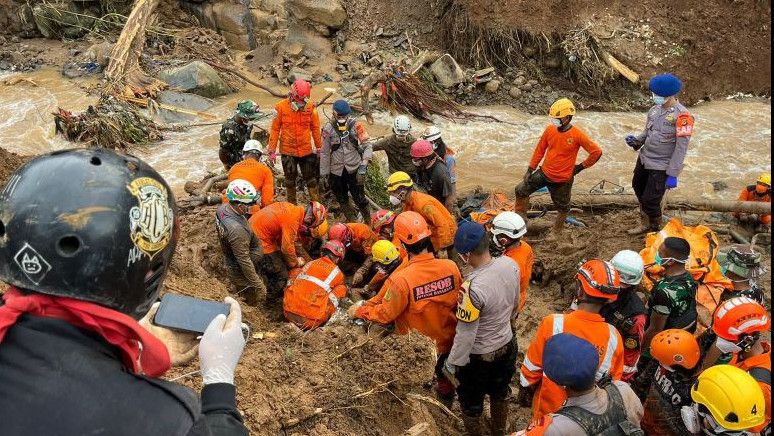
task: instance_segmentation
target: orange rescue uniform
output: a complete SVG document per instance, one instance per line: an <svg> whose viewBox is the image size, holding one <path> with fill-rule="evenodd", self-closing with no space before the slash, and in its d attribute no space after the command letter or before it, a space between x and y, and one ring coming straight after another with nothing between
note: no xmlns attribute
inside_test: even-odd
<svg viewBox="0 0 774 436"><path fill-rule="evenodd" d="M228 177L228 181L231 182L237 179L242 179L251 183L259 192L261 196L261 206L264 207L273 202L274 198L274 180L273 175L269 167L255 159L251 158L247 158L237 163L229 169Z"/></svg>
<svg viewBox="0 0 774 436"><path fill-rule="evenodd" d="M286 264L290 269L298 265L295 245L298 239L298 231L303 223L305 212L304 207L285 202L277 202L269 205L259 211L250 218L249 223L251 228L261 241L265 256L280 250L285 258Z"/></svg>
<svg viewBox="0 0 774 436"><path fill-rule="evenodd" d="M751 374L758 382L763 392L765 400L766 419L764 423L757 427L751 428L750 431L755 432L761 432L767 425L771 423L771 386L770 382L771 374L771 344L764 342L761 343L765 350L763 354L749 358L735 364L739 368L744 370ZM765 378L766 371L768 374L769 383L760 380L760 378Z"/></svg>
<svg viewBox="0 0 774 436"><path fill-rule="evenodd" d="M533 419L537 420L544 415L558 411L567 397L565 390L544 376L542 368L544 346L548 339L554 335L561 333L569 333L586 340L595 345L600 355L600 364L597 374L597 382L606 374L611 376L613 380L620 380L623 374L624 359L622 339L616 328L605 322L604 318L598 314L579 310L566 314L555 314L544 317L539 326L534 339L527 350L521 370L520 381L522 388L540 383L533 400Z"/></svg>
<svg viewBox="0 0 774 436"><path fill-rule="evenodd" d="M400 334L408 334L412 329L434 340L439 354L447 353L451 350L456 329L456 319L455 310L462 278L458 268L453 261L445 259L436 259L432 253L425 253L413 257L408 261L408 265L390 275L385 284L382 292L374 298L376 304L365 304L356 311L355 316L375 323L384 324L395 322L396 332Z"/></svg>
<svg viewBox="0 0 774 436"><path fill-rule="evenodd" d="M528 288L530 283L530 279L534 263L534 253L532 248L527 242L522 239L520 244L505 251L504 254L512 259L518 264L520 271L520 292L519 305L516 312L521 312L526 302Z"/></svg>
<svg viewBox="0 0 774 436"><path fill-rule="evenodd" d="M302 329L312 329L324 324L328 321L338 307L340 299L344 298L347 293L344 276L336 264L327 257L323 257L307 263L292 280L284 292L283 305L285 317Z"/></svg>
<svg viewBox="0 0 774 436"><path fill-rule="evenodd" d="M581 147L588 152L588 156L582 163L583 167L587 169L594 165L601 158L602 150L598 145L589 139L587 135L575 126L564 132L560 132L557 126L551 125L546 128L539 141L529 164L530 168L536 169L542 160L542 171L549 180L557 183L566 182L572 179L578 153Z"/></svg>
<svg viewBox="0 0 774 436"><path fill-rule="evenodd" d="M360 223L346 223L346 226L352 231L353 235L352 243L347 249L355 252L362 253L370 256L372 245L378 240L378 236L373 232L370 226Z"/></svg>
<svg viewBox="0 0 774 436"><path fill-rule="evenodd" d="M403 211L413 211L419 213L426 221L431 231L431 240L435 252L445 249L453 245L455 235L457 228L456 221L446 207L433 197L427 194L415 191L411 191L408 195L406 202L403 207Z"/></svg>
<svg viewBox="0 0 774 436"><path fill-rule="evenodd" d="M740 194L738 198L739 201L745 201L762 202L771 203L771 198L770 189L765 195L761 195L756 192L755 185L751 185L743 189ZM760 215L760 222L763 224L771 224L771 216L769 213L764 215ZM739 213L733 214L737 217L739 217Z"/></svg>
<svg viewBox="0 0 774 436"><path fill-rule="evenodd" d="M276 152L279 142L279 154L297 157L307 156L321 149L322 143L320 120L314 103L308 102L304 109L300 111L294 111L291 107L289 99L283 99L275 107L276 115L272 123L268 149L269 153ZM312 146L312 140L314 144L314 150Z"/></svg>

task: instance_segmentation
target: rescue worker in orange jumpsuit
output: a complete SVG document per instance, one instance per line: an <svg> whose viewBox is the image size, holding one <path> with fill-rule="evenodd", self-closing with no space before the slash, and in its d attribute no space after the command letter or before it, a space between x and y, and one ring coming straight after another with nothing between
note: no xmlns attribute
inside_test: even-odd
<svg viewBox="0 0 774 436"><path fill-rule="evenodd" d="M751 185L744 188L740 193L738 200L743 201L747 201L771 203L771 173L760 174L755 185ZM756 214L740 213L738 212L733 215L743 225L749 226L758 233L763 233L770 232L771 224L771 214L766 214L760 215Z"/></svg>
<svg viewBox="0 0 774 436"><path fill-rule="evenodd" d="M243 159L239 162L232 166L228 173L228 181L231 182L238 179L246 180L251 183L260 194L260 205L254 206L251 210L251 214L274 201L274 179L272 171L268 166L261 162L261 158L263 154L262 145L258 140L251 139L245 142L242 153Z"/></svg>
<svg viewBox="0 0 774 436"><path fill-rule="evenodd" d="M345 258L341 265L342 270L348 275L354 273L351 285L356 286L362 282L366 273L371 265L371 247L377 240L377 236L371 229L369 225L358 223L337 223L332 226L328 233L328 240L337 240L343 243L347 250Z"/></svg>
<svg viewBox="0 0 774 436"><path fill-rule="evenodd" d="M319 201L318 174L318 153L322 146L321 126L317 110L314 103L309 101L311 93L311 84L298 78L292 85L287 99L283 99L275 106L276 116L272 122L268 148L270 162L275 163L277 154L278 144L287 192L287 201L296 205L297 199L297 189L296 184L300 167L300 172L312 201Z"/></svg>
<svg viewBox="0 0 774 436"><path fill-rule="evenodd" d="M712 330L716 337L714 345L720 352L731 356L730 360L732 364L748 372L759 384L763 392L766 405L766 418L764 423L750 430L764 434L771 429L771 344L762 336L771 330L771 320L766 308L757 302L747 297L736 297L726 301L719 306L714 315ZM708 364L705 359L705 367L710 366L712 362Z"/></svg>
<svg viewBox="0 0 774 436"><path fill-rule="evenodd" d="M695 337L690 333L681 329L667 329L657 334L653 339L651 347L652 355L659 365L655 372L654 379L644 403L644 413L641 424L644 431L650 436L681 436L685 434L681 413L681 408L692 403L690 391L699 374L701 355L699 345Z"/></svg>
<svg viewBox="0 0 774 436"><path fill-rule="evenodd" d="M430 195L415 191L413 181L407 173L397 172L389 176L387 183L387 190L390 195L390 202L394 207L402 206L402 212L411 211L419 213L427 223L431 232L432 250L442 258L455 259L453 241L457 226L456 221L446 207Z"/></svg>
<svg viewBox="0 0 774 436"><path fill-rule="evenodd" d="M575 176L582 171L593 166L602 156L602 149L582 131L570 123L576 112L575 105L568 99L564 98L556 101L549 110L549 115L555 123L546 128L539 141L530 161L522 182L515 189L516 198L515 211L525 218L529 205L529 196L536 191L547 186L554 204L559 212L554 225L554 233L561 232L570 209L572 188ZM588 153L588 157L581 163L575 163L581 147Z"/></svg>
<svg viewBox="0 0 774 436"><path fill-rule="evenodd" d="M546 377L543 371L544 347L548 339L559 333L569 333L591 342L599 351L599 365L596 376L597 381L609 376L614 380L620 380L623 374L623 342L618 331L599 314L604 305L615 300L620 290L620 274L608 263L598 259L592 259L581 266L576 277L577 310L567 314L555 314L544 317L539 326L534 339L528 349L521 367L520 386L518 401L523 407L532 407L534 420L558 410L567 397L564 389Z"/></svg>
<svg viewBox="0 0 774 436"><path fill-rule="evenodd" d="M534 254L532 248L523 238L527 231L526 224L521 216L513 212L506 211L500 213L492 220L490 228L495 250L501 255L508 256L518 264L520 272L520 292L518 304L516 311L517 314L521 312L526 302L527 293L534 264Z"/></svg>
<svg viewBox="0 0 774 436"><path fill-rule="evenodd" d="M395 323L395 328L398 334L407 334L413 329L435 341L438 358L435 370L436 380L435 388L439 399L450 406L454 398L454 386L441 371L452 347L456 325L455 310L462 280L460 272L455 263L447 259L436 259L432 251L431 234L429 226L422 216L416 212L408 211L400 214L395 221L395 233L408 252L409 257L408 265L390 275L385 284L385 290L379 302L373 305L365 304L355 308L353 312L353 317L380 324Z"/></svg>
<svg viewBox="0 0 774 436"><path fill-rule="evenodd" d="M267 278L268 284L268 291L275 299L279 298L287 283L289 270L294 268L303 266L305 262L304 258L299 255L297 250L301 249L299 241L299 235L308 235L325 221L327 217L327 209L321 204L312 200L307 206L299 206L286 202L275 202L262 209L251 217L249 221L251 229L259 238L263 246L264 254L262 265L262 269Z"/></svg>
<svg viewBox="0 0 774 436"><path fill-rule="evenodd" d="M285 318L303 330L309 330L314 329L326 323L339 306L339 301L347 295L347 289L344 276L337 264L344 258L346 249L342 243L334 240L326 242L321 249L322 257L305 264L300 270L295 271L284 293L283 302Z"/></svg>
<svg viewBox="0 0 774 436"><path fill-rule="evenodd" d="M371 226L374 232L380 240L382 239L392 241L393 243L398 249L402 258L406 258L407 254L394 233L394 221L397 215L393 211L382 209L373 213L371 217Z"/></svg>

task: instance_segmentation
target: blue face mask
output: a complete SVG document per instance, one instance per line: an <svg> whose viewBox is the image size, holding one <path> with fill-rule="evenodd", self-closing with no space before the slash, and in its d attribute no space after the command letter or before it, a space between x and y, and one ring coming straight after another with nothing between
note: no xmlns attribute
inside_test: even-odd
<svg viewBox="0 0 774 436"><path fill-rule="evenodd" d="M726 275L728 271L728 267L726 266L721 266L721 269L720 267L721 272L724 276Z"/></svg>
<svg viewBox="0 0 774 436"><path fill-rule="evenodd" d="M664 97L653 94L652 97L652 101L657 105L663 105L666 101L666 97Z"/></svg>
<svg viewBox="0 0 774 436"><path fill-rule="evenodd" d="M655 256L655 264L659 266L663 266L663 258L659 255L661 254L657 252Z"/></svg>

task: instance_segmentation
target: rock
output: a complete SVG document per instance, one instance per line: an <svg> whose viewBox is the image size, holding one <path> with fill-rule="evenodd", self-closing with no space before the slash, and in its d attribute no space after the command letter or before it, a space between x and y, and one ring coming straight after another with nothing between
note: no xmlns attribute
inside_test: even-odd
<svg viewBox="0 0 774 436"><path fill-rule="evenodd" d="M522 95L522 90L515 86L509 90L509 96L515 99L518 98Z"/></svg>
<svg viewBox="0 0 774 436"><path fill-rule="evenodd" d="M89 32L94 25L96 21L93 17L99 14L97 5L97 13L95 14L91 5L75 2L66 2L61 1L57 2L36 4L32 10L35 24L42 35L47 38L54 39L64 38L71 39L77 39Z"/></svg>
<svg viewBox="0 0 774 436"><path fill-rule="evenodd" d="M522 86L527 83L527 79L523 76L518 76L514 81L514 85L518 87Z"/></svg>
<svg viewBox="0 0 774 436"><path fill-rule="evenodd" d="M451 87L464 81L465 79L463 71L454 59L449 54L445 54L430 65L430 70L440 85L445 88Z"/></svg>
<svg viewBox="0 0 774 436"><path fill-rule="evenodd" d="M339 0L287 0L286 5L289 13L296 18L300 20L307 20L327 26L336 29L342 28L347 19L347 14Z"/></svg>
<svg viewBox="0 0 774 436"><path fill-rule="evenodd" d="M220 31L221 34L225 40L227 45L231 48L235 50L246 51L251 49L253 45L249 35L245 33L243 34L235 34L230 32L224 31Z"/></svg>
<svg viewBox="0 0 774 436"><path fill-rule="evenodd" d="M274 74L277 78L280 83L282 83L286 81L287 77L287 73L285 69L280 66L278 66L274 68Z"/></svg>
<svg viewBox="0 0 774 436"><path fill-rule="evenodd" d="M206 97L213 98L227 94L232 91L229 87L211 66L201 61L195 61L180 67L164 70L159 74L159 78L167 83L172 87Z"/></svg>
<svg viewBox="0 0 774 436"><path fill-rule="evenodd" d="M288 28L285 40L277 48L277 53L283 53L285 48L288 44L297 43L302 44L304 48L303 55L310 59L330 59L334 56L330 40L322 36L300 23L291 23Z"/></svg>
<svg viewBox="0 0 774 436"><path fill-rule="evenodd" d="M290 59L300 59L303 55L304 48L303 44L297 42L293 42L284 46L282 53L285 56Z"/></svg>
<svg viewBox="0 0 774 436"><path fill-rule="evenodd" d="M301 79L311 83L312 79L312 74L307 71L297 67L293 67L289 72L287 78L288 83L292 83L296 80Z"/></svg>
<svg viewBox="0 0 774 436"><path fill-rule="evenodd" d="M213 106L214 102L207 98L198 95L167 90L160 93L159 98L160 103L192 111L205 111ZM196 116L160 108L158 114L165 123L178 123L193 120Z"/></svg>
<svg viewBox="0 0 774 436"><path fill-rule="evenodd" d="M96 63L102 66L102 67L106 67L110 61L110 57L114 44L106 41L101 43L92 45L86 52L87 59L92 62Z"/></svg>
<svg viewBox="0 0 774 436"><path fill-rule="evenodd" d="M528 83L530 85L533 87L536 87L534 86L538 85L538 81L533 79L531 80L529 80Z"/></svg>
<svg viewBox="0 0 774 436"><path fill-rule="evenodd" d="M260 9L273 14L280 17L284 17L286 15L285 10L285 0L260 0Z"/></svg>
<svg viewBox="0 0 774 436"><path fill-rule="evenodd" d="M371 57L368 61L368 65L375 68L381 66L383 63L382 57L379 55L378 55Z"/></svg>
<svg viewBox="0 0 774 436"><path fill-rule="evenodd" d="M522 85L521 90L524 92L528 92L532 90L532 85L529 83L524 83L526 84Z"/></svg>
<svg viewBox="0 0 774 436"><path fill-rule="evenodd" d="M485 86L485 90L490 93L497 93L501 85L501 81L497 80L492 80L488 82L487 82Z"/></svg>
<svg viewBox="0 0 774 436"><path fill-rule="evenodd" d="M359 91L359 87L355 84L350 82L343 82L345 83L340 83L339 88L339 93L343 96L349 96L354 94L358 92Z"/></svg>
<svg viewBox="0 0 774 436"><path fill-rule="evenodd" d="M250 10L250 14L253 28L253 32L269 31L273 30L277 28L277 20L276 16L260 10Z"/></svg>
<svg viewBox="0 0 774 436"><path fill-rule="evenodd" d="M208 2L201 3L197 3L196 0L192 0L190 1L180 1L179 4L182 9L194 16L202 27L217 30L217 27L212 3Z"/></svg>
<svg viewBox="0 0 774 436"><path fill-rule="evenodd" d="M222 32L228 32L236 35L247 34L248 24L250 18L250 12L246 5L225 3L216 3L213 7L213 11L216 25L218 30Z"/></svg>

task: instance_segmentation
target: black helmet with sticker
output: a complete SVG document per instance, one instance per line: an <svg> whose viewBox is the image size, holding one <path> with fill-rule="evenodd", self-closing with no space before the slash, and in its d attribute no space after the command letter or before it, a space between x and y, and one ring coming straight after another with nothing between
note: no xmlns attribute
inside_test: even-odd
<svg viewBox="0 0 774 436"><path fill-rule="evenodd" d="M0 279L21 289L49 295L67 297L99 304L138 318L146 312L157 297L177 243L176 206L174 196L164 179L149 165L135 157L103 149L73 149L55 152L35 158L20 168L13 174L0 194Z"/></svg>

